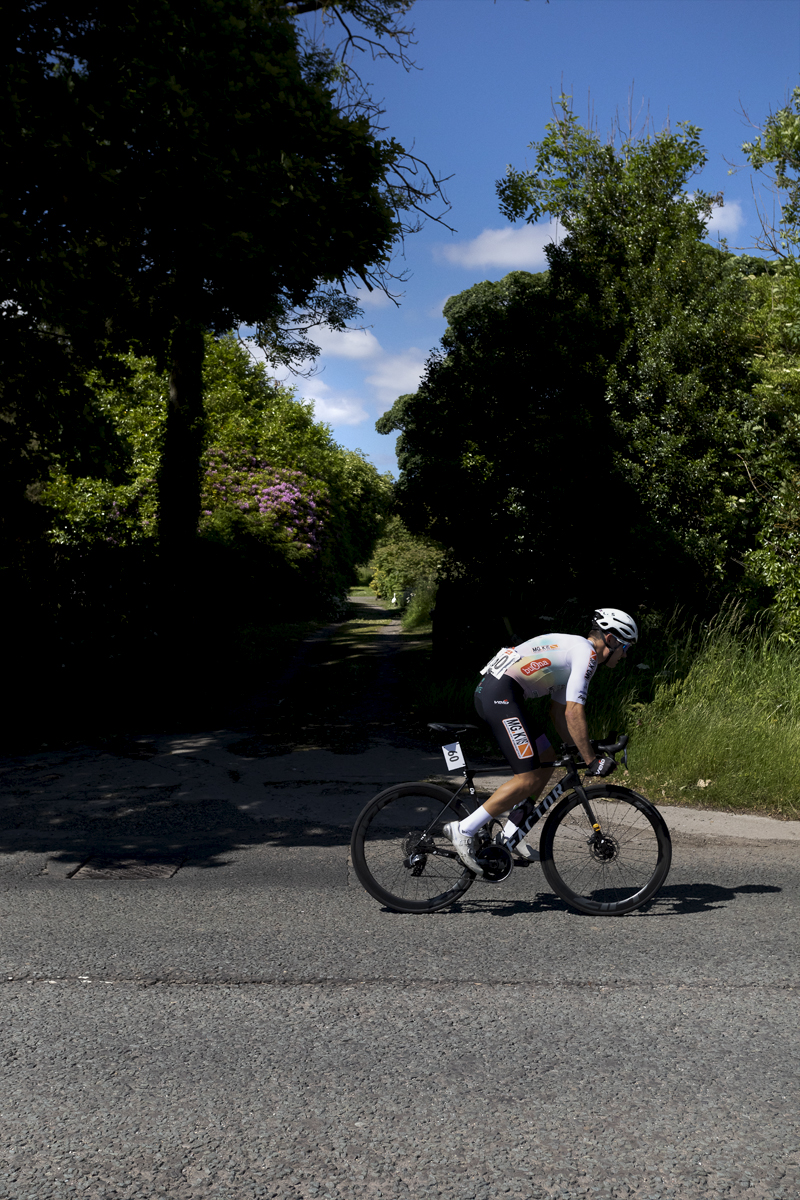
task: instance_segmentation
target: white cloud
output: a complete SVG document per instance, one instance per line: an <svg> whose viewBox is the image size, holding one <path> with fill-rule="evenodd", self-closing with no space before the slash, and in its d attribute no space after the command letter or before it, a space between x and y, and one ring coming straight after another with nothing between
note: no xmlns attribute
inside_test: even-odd
<svg viewBox="0 0 800 1200"><path fill-rule="evenodd" d="M499 267L511 269L541 269L547 266L544 250L545 245L557 237L557 226L553 223L538 225L528 225L518 228L484 229L480 235L470 241L447 245L442 243L434 249L436 257L465 268L486 267Z"/></svg>
<svg viewBox="0 0 800 1200"><path fill-rule="evenodd" d="M341 331L321 327L310 332L311 340L321 349L322 354L354 360L372 358L382 353L382 349L376 337L371 331L354 329Z"/></svg>
<svg viewBox="0 0 800 1200"><path fill-rule="evenodd" d="M316 418L337 425L358 425L375 417L375 411L384 412L400 395L417 391L427 356L415 346L399 353L388 353L370 330L349 330L342 332L320 329L312 332L312 337L321 350L318 367L324 370L325 360L337 358L348 360L356 371L360 369L366 372L362 388L337 390L325 383L318 374L306 379L282 372L281 381L295 388L301 399L313 404ZM264 353L248 339L248 348L256 359L263 361Z"/></svg>
<svg viewBox="0 0 800 1200"><path fill-rule="evenodd" d="M350 392L336 392L320 380L312 380L303 386L303 399L313 404L315 416L318 420L329 422L336 425L357 425L370 418L360 398Z"/></svg>
<svg viewBox="0 0 800 1200"><path fill-rule="evenodd" d="M383 353L381 358L377 361L371 374L366 377L366 381L372 388L384 411L401 395L417 391L425 363L425 356L418 348L412 347L400 354L389 354Z"/></svg>
<svg viewBox="0 0 800 1200"><path fill-rule="evenodd" d="M379 342L371 330L349 329L341 332L324 327L316 327L309 331L309 339L319 347L322 355L345 358L353 360L374 358L383 352ZM253 359L258 362L266 361L265 353L252 338L248 337L243 339Z"/></svg>
<svg viewBox="0 0 800 1200"><path fill-rule="evenodd" d="M736 234L744 224L746 219L740 203L735 201L731 201L721 206L714 204L708 226L708 233L725 237Z"/></svg>

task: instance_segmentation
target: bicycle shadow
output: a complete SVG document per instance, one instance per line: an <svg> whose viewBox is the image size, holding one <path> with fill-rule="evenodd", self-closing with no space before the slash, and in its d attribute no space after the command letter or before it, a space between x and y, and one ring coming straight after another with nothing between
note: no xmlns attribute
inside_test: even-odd
<svg viewBox="0 0 800 1200"><path fill-rule="evenodd" d="M696 882L686 884L666 885L639 911L652 916L680 916L711 911L726 906L740 896L779 893L783 890L780 886L748 884L731 887L708 883Z"/></svg>
<svg viewBox="0 0 800 1200"><path fill-rule="evenodd" d="M632 914L620 914L653 917L673 917L713 911L728 905L739 896L779 893L784 889L775 885L746 884L732 887L698 881L684 884L666 885L648 902ZM563 912L575 917L589 917L593 920L603 914L584 914L578 912L553 893L543 892L530 899L495 899L466 898L445 911L453 913L478 913L498 917L542 914L548 912Z"/></svg>

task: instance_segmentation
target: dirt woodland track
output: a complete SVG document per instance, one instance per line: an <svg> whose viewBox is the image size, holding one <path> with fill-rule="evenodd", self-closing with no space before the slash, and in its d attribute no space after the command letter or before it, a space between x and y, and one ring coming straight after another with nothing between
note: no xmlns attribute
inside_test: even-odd
<svg viewBox="0 0 800 1200"><path fill-rule="evenodd" d="M500 1197L787 1198L800 1195L798 932L800 909L797 840L675 833L673 869L662 893L644 911L604 920L573 913L548 890L538 866L516 871L500 886L476 883L457 907L424 918L391 914L365 894L349 869L347 840L354 816L377 787L441 770L431 749L394 735L385 719L400 634L391 624L369 644L371 686L380 686L380 705L356 690L340 697L340 732L299 743L301 695L290 671L282 726L260 708L240 728L138 737L110 748L87 745L6 759L0 826L0 945L3 1075L0 1091L0 1197L176 1198L481 1198ZM307 667L321 666L329 651L324 637L305 649Z"/></svg>

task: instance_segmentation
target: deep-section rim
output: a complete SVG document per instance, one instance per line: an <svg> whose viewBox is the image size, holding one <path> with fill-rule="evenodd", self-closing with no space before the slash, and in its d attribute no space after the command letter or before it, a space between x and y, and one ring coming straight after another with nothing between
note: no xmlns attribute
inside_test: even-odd
<svg viewBox="0 0 800 1200"><path fill-rule="evenodd" d="M442 803L443 808L452 797L452 792L435 784L423 783L404 783L385 789L370 800L356 820L351 837L351 859L356 876L367 892L393 911L411 913L433 912L452 904L470 887L476 876L465 867L456 884L442 893L425 901L409 900L390 892L373 877L367 864L364 848L367 833L374 817L395 799L413 795L423 796ZM468 812L459 800L450 806L453 816L461 818Z"/></svg>
<svg viewBox="0 0 800 1200"><path fill-rule="evenodd" d="M648 881L632 895L621 901L597 902L576 892L565 882L559 873L553 858L553 844L557 830L566 816L582 803L574 791L569 792L551 812L544 826L540 841L541 866L546 879L555 892L571 906L581 913L592 915L620 915L636 910L652 898L665 882L671 866L671 841L669 831L658 809L645 797L627 788L613 785L587 787L586 794L590 804L593 799L611 800L632 805L647 818L654 832L658 853L655 867Z"/></svg>

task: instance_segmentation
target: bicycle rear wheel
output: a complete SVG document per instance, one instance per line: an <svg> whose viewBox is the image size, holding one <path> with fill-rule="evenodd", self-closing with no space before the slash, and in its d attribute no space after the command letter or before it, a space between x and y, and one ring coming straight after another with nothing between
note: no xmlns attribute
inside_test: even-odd
<svg viewBox="0 0 800 1200"><path fill-rule="evenodd" d="M602 833L602 841L594 840L592 827L578 796L571 792L553 809L545 825L540 842L541 867L549 884L570 906L583 913L601 915L623 914L638 908L653 896L664 883L671 865L671 841L668 829L657 809L645 798L627 788L603 785L586 788L586 794Z"/></svg>
<svg viewBox="0 0 800 1200"><path fill-rule="evenodd" d="M467 816L467 809L447 790L432 784L412 783L390 787L374 797L358 817L351 837L351 856L354 870L360 882L373 897L395 911L413 913L434 911L452 903L468 889L475 877L455 855L451 842L442 834L445 822Z"/></svg>

